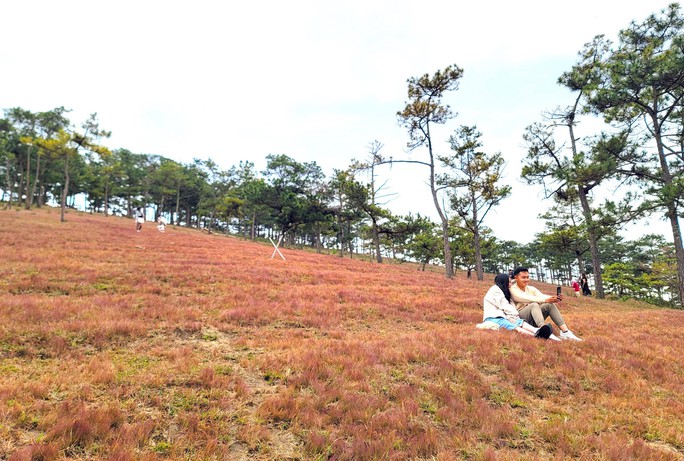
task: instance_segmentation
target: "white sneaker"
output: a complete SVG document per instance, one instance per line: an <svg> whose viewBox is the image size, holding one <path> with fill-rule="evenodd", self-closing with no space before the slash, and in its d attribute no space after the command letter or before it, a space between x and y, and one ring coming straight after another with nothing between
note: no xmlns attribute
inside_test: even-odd
<svg viewBox="0 0 684 461"><path fill-rule="evenodd" d="M582 339L576 336L572 331L568 330L565 332L560 332L560 339L565 340L583 341L582 340Z"/></svg>
<svg viewBox="0 0 684 461"><path fill-rule="evenodd" d="M499 325L493 322L487 321L475 325L477 326L475 327L479 329L490 330L497 330L501 327Z"/></svg>
<svg viewBox="0 0 684 461"><path fill-rule="evenodd" d="M561 339L557 336L555 334L551 334L549 338L548 339L555 341L561 341Z"/></svg>

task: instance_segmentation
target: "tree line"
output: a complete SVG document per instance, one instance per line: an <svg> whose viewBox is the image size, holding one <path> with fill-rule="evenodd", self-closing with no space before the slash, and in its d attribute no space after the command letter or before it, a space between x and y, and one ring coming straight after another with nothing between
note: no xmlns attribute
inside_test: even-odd
<svg viewBox="0 0 684 461"><path fill-rule="evenodd" d="M684 158L684 19L676 3L619 32L617 44L599 35L581 49L577 63L559 77L558 83L570 91L572 102L547 111L522 134L527 150L521 177L530 184L541 184L553 206L543 216L547 228L529 244L498 240L484 223L489 211L510 195L510 187L501 184L505 162L501 153L485 153L478 126L458 126L448 140L448 154L434 140L435 125L445 125L457 116L443 100L448 92L456 91L464 70L455 65L409 80L406 105L397 114L398 123L408 131L408 148L420 156L416 159L385 157L380 141L371 142L367 158L326 175L314 161L301 163L286 155L268 155L265 170L257 172L253 163L246 160L224 171L212 160L196 159L187 165L158 155L135 153L123 148L111 150L102 145L110 133L100 128L96 113L75 128L63 107L36 113L16 107L6 110L0 122L0 180L5 206L41 207L52 201L60 204L62 221L77 197L84 197L88 211L131 216L135 206L142 206L173 224L235 234L248 238L277 238L289 245L308 245L320 251L335 251L341 256L367 253L380 264L386 257L441 264L450 278L458 267L482 279L484 272L498 272L522 263L537 268L537 279L566 280L587 272L593 279L595 296L632 297L659 304L681 306L684 299L684 251L679 224ZM396 216L383 204L383 184L377 183L378 170L389 163L410 162L425 171L440 223L420 215ZM616 233L625 223L650 216L669 220L673 234L672 244L659 235L626 242ZM600 120L603 126L583 133L582 120ZM600 201L600 191L611 198Z"/></svg>

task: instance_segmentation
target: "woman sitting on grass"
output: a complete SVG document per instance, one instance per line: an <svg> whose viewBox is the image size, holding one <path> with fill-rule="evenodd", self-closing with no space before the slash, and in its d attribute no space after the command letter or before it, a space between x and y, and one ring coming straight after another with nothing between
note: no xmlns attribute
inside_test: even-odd
<svg viewBox="0 0 684 461"><path fill-rule="evenodd" d="M483 323L478 324L478 328L485 329L489 328L494 329L502 327L508 330L514 330L524 334L538 337L546 339L552 336L552 329L547 323L539 328L534 327L519 317L517 309L511 299L509 285L511 280L507 274L498 274L495 278L495 285L490 288L484 297L483 304L484 311L483 316Z"/></svg>

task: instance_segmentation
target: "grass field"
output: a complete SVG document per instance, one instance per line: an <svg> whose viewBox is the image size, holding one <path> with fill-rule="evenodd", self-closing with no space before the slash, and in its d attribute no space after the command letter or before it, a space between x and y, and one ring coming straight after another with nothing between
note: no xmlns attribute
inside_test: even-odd
<svg viewBox="0 0 684 461"><path fill-rule="evenodd" d="M478 283L461 274L449 281L440 273L416 271L416 265L385 265L283 248L285 259L271 258L272 246L170 226L163 235L150 222L137 234L133 220L72 212L60 223L58 210L0 210L0 460L102 459L107 460L405 460L521 460L578 459L601 460L684 460L684 311L651 308L645 304L567 298L560 306L567 323L585 342L547 342L513 333L476 330L482 316L481 301L493 278ZM548 293L553 287L534 284Z"/></svg>

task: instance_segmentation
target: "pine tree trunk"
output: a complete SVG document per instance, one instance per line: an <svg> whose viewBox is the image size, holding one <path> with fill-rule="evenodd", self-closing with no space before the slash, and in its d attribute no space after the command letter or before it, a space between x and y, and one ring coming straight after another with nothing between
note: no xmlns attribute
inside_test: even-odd
<svg viewBox="0 0 684 461"><path fill-rule="evenodd" d="M454 271L449 238L449 229L448 220L439 203L436 186L435 167L434 157L430 135L429 125L428 124L426 136L430 161L430 185L433 202L440 218L442 226L444 253L444 260L446 277L450 279L454 279Z"/></svg>
<svg viewBox="0 0 684 461"><path fill-rule="evenodd" d="M180 184L177 189L176 200L176 204L175 211L176 219L174 220L172 215L170 224L173 225L177 222L179 223L180 221L180 217L179 213L180 207Z"/></svg>
<svg viewBox="0 0 684 461"><path fill-rule="evenodd" d="M104 215L106 218L109 214L108 199L108 192L109 188L107 183L105 186L104 195Z"/></svg>
<svg viewBox="0 0 684 461"><path fill-rule="evenodd" d="M61 211L60 218L61 222L66 222L65 214L66 210L66 202L68 190L69 182L69 176L68 153L65 157L65 161L64 178L65 179L61 196Z"/></svg>
<svg viewBox="0 0 684 461"><path fill-rule="evenodd" d="M676 209L673 205L668 212L670 222L673 234L673 239L675 250L675 254L677 265L677 279L678 283L677 290L679 298L679 306L684 306L684 247L681 234L681 230Z"/></svg>
<svg viewBox="0 0 684 461"><path fill-rule="evenodd" d="M7 209L11 208L12 200L13 186L13 182L11 181L10 170L11 172L9 157L8 155L6 159L5 174L5 181L9 188L9 196L8 201L5 207L5 209Z"/></svg>
<svg viewBox="0 0 684 461"><path fill-rule="evenodd" d="M376 260L379 264L383 262L380 246L380 240L379 235L378 226L375 220L373 220L372 225L372 232L373 244L375 251Z"/></svg>
<svg viewBox="0 0 684 461"><path fill-rule="evenodd" d="M478 219L477 206L475 194L471 194L471 208L472 206L473 224L472 222L474 244L475 256L475 268L476 272L477 280L482 281L484 276L483 271L483 264L481 250L481 241L479 232Z"/></svg>
<svg viewBox="0 0 684 461"><path fill-rule="evenodd" d="M481 251L481 241L479 233L479 229L475 229L473 235L473 239L475 254L475 267L477 280L481 281L484 279L483 264L482 256Z"/></svg>
<svg viewBox="0 0 684 461"><path fill-rule="evenodd" d="M339 257L343 259L344 253L344 241L345 235L343 223L341 213L340 213L338 217L339 239Z"/></svg>
<svg viewBox="0 0 684 461"><path fill-rule="evenodd" d="M27 152L26 174L25 181L25 193L26 195L24 203L25 203L25 209L30 209L30 187L31 183L30 179L31 157L31 146L29 145Z"/></svg>
<svg viewBox="0 0 684 461"><path fill-rule="evenodd" d="M578 273L578 281L582 274L585 273L585 267L584 261L582 255L578 250L577 253Z"/></svg>
<svg viewBox="0 0 684 461"><path fill-rule="evenodd" d="M684 306L684 245L682 241L681 229L678 221L679 210L676 200L672 199L670 202L665 204L666 210L666 215L670 222L673 234L673 240L677 265L677 276L678 284L677 289L679 306ZM661 133L661 125L658 124L657 114L652 117L656 143L661 170L661 189L671 188L673 184L673 179L669 167L665 153Z"/></svg>
<svg viewBox="0 0 684 461"><path fill-rule="evenodd" d="M587 195L587 191L581 183L578 187L579 198L581 203L583 216L587 227L587 237L589 242L593 268L595 285L595 290L596 298L602 299L605 297L602 279L602 273L599 249L598 248L598 238L596 234L596 229L593 220L592 212ZM574 133L573 125L571 122L568 126L569 130L571 143L572 147L573 155L577 155L576 139ZM577 103L579 102L579 97Z"/></svg>
<svg viewBox="0 0 684 461"><path fill-rule="evenodd" d="M36 166L33 184L31 188L30 194L28 198L28 205L29 209L33 204L33 201L35 194L38 189L39 176L40 172L40 155L37 155ZM40 208L40 199L37 203L37 207Z"/></svg>

